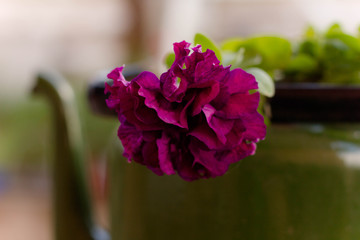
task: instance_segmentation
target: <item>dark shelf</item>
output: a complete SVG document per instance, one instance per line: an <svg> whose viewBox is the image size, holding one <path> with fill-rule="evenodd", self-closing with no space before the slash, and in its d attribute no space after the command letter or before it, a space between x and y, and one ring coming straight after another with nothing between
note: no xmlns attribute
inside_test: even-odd
<svg viewBox="0 0 360 240"><path fill-rule="evenodd" d="M312 83L281 83L276 85L276 93L274 97L268 100L271 107L272 116L271 121L275 123L316 122L322 122L326 123L337 122L360 122L360 85L345 86L333 85L327 85ZM107 108L105 101L106 97L104 94L104 80L91 85L89 88L89 99L90 105L93 111L99 114L104 115L116 116L115 112Z"/></svg>
<svg viewBox="0 0 360 240"><path fill-rule="evenodd" d="M272 122L278 123L305 122L360 122L360 85L345 86L316 84L314 83L289 84L282 83L276 85L276 93L274 97L269 100L272 113Z"/></svg>

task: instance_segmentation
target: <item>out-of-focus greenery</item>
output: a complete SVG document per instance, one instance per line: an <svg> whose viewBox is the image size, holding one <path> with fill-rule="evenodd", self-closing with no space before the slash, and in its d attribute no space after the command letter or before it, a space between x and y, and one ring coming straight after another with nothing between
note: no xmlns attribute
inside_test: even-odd
<svg viewBox="0 0 360 240"><path fill-rule="evenodd" d="M1 104L0 113L0 167L9 167L20 163L25 165L38 163L48 155L48 148L44 147L48 141L48 135L50 123L49 114L47 114L48 108L44 102L36 99L12 103L3 101Z"/></svg>
<svg viewBox="0 0 360 240"><path fill-rule="evenodd" d="M334 24L324 32L317 31L311 26L307 28L301 41L294 45L293 55L284 72L284 77L286 81L307 82L323 82L343 84L360 83L360 40L359 36L354 36L344 32L339 24Z"/></svg>
<svg viewBox="0 0 360 240"><path fill-rule="evenodd" d="M284 38L276 36L260 36L256 37L252 37L244 39L238 38L230 39L223 42L222 46L222 50L229 56L230 62L226 63L232 65L232 67L240 67L245 69L251 67L261 68L262 69L272 76L274 76L274 70L284 69L289 61L291 57L291 45L290 41ZM233 57L237 55L239 57Z"/></svg>
<svg viewBox="0 0 360 240"><path fill-rule="evenodd" d="M285 38L277 36L262 36L246 38L235 38L224 41L221 48L223 52L224 63L243 68L256 67L264 70L276 80L280 80L290 82L318 82L344 84L360 83L360 35L354 36L344 32L339 24L334 24L325 31L321 32L316 30L311 25L306 29L302 37L299 41L291 41Z"/></svg>
<svg viewBox="0 0 360 240"><path fill-rule="evenodd" d="M339 24L333 24L324 32L317 31L311 25L306 29L302 37L299 41L294 41L278 36L261 36L245 38L236 38L225 40L222 45L221 50L223 53L224 65L230 64L234 67L240 67L246 69L250 67L254 67L265 70L273 79L291 82L321 82L343 84L360 83L360 36L354 36L344 32Z"/></svg>
<svg viewBox="0 0 360 240"><path fill-rule="evenodd" d="M53 140L53 121L49 104L41 97L32 97L29 92L29 97L25 100L16 102L2 101L0 111L0 167L4 168L19 167L29 167L38 165L46 160L51 160L53 151L55 147ZM116 118L110 117L106 117L94 115L89 108L86 96L86 87L78 84L73 84L76 94L77 105L81 121L83 137L86 152L84 153L93 158L101 156L113 137L116 130L117 122Z"/></svg>
<svg viewBox="0 0 360 240"><path fill-rule="evenodd" d="M261 86L259 90L261 94L270 98L273 94L272 85L268 83L269 75L272 79L290 82L318 82L344 84L360 83L360 33L357 35L352 35L344 31L339 24L333 24L326 30L322 32L317 30L311 26L305 29L304 33L300 40L292 40L279 36L266 35L262 36L253 36L245 38L233 38L224 40L219 47L210 40L204 36L197 34L194 42L205 46L205 50L208 48L214 50L218 55L222 57L222 64L225 66L230 65L234 68L242 68L246 70L256 68L254 74ZM168 67L173 61L173 56L169 55L166 61ZM265 70L266 74L260 72Z"/></svg>

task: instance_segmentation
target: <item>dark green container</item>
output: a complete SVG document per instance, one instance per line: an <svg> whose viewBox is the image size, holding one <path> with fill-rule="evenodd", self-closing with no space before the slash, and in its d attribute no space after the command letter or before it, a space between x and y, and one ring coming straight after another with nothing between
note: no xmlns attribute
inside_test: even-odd
<svg viewBox="0 0 360 240"><path fill-rule="evenodd" d="M332 125L327 126L317 125L271 125L265 141L259 144L256 155L243 160L232 166L228 173L215 179L186 182L176 176L158 177L144 167L137 164L129 164L119 157L111 160L111 199L112 233L113 239L152 239L156 240L175 239L225 239L270 240L293 239L341 240L360 239L360 157L359 126Z"/></svg>
<svg viewBox="0 0 360 240"><path fill-rule="evenodd" d="M306 240L360 240L360 125L354 123L348 124L342 119L342 123L315 124L311 123L284 124L274 123L268 129L266 140L259 143L256 154L232 165L229 171L224 176L213 179L187 182L176 176L157 176L145 167L135 163L129 164L123 157L119 140L115 139L109 155L109 183L110 187L109 208L111 218L110 237L115 240L250 240ZM78 188L71 187L69 180L58 178L55 191L61 199L68 199L63 202L57 200L56 216L63 216L56 218L57 240L78 239L108 239L109 235L97 230L90 217L90 209L87 205L86 179L84 180L81 168L76 168L81 162L71 155L66 155L67 159L60 159L58 155L56 161L77 162L57 172L57 176L66 176L71 178ZM57 101L54 108L64 113L55 116L69 120L65 116L67 112L60 109L72 107ZM80 224L74 229L75 224L69 224L71 219L79 219ZM102 103L92 97L98 109ZM71 138L71 134L59 134L64 138ZM69 171L74 172L71 176L64 174ZM285 122L296 121L288 117ZM74 124L68 120L67 126ZM72 151L71 145L66 151ZM67 139L66 143L73 142Z"/></svg>

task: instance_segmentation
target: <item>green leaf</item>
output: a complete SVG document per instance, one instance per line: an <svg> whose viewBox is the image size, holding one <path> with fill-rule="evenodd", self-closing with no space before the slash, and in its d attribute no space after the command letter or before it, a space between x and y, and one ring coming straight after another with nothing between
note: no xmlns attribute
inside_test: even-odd
<svg viewBox="0 0 360 240"><path fill-rule="evenodd" d="M236 52L227 51L223 51L223 55L222 53L223 60L222 63L224 66L229 66L230 64L232 69L235 68L242 67L242 65L244 58L244 53L245 51L243 47Z"/></svg>
<svg viewBox="0 0 360 240"><path fill-rule="evenodd" d="M165 58L165 64L167 68L170 68L173 63L175 60L175 54L173 53L169 53Z"/></svg>
<svg viewBox="0 0 360 240"><path fill-rule="evenodd" d="M339 24L335 24L330 27L325 35L325 39L327 40L334 41L340 41L352 50L359 52L360 52L360 40L357 38L342 31L342 30Z"/></svg>
<svg viewBox="0 0 360 240"><path fill-rule="evenodd" d="M245 70L251 74L255 77L258 84L258 86L260 94L261 94L267 97L273 97L275 93L275 86L273 81L269 74L263 70L259 68L249 68Z"/></svg>
<svg viewBox="0 0 360 240"><path fill-rule="evenodd" d="M305 31L304 38L310 39L314 39L316 36L316 32L313 26L308 26L306 30Z"/></svg>
<svg viewBox="0 0 360 240"><path fill-rule="evenodd" d="M307 39L300 43L297 54L303 54L308 55L312 57L317 58L320 56L321 52L321 46L318 39Z"/></svg>
<svg viewBox="0 0 360 240"><path fill-rule="evenodd" d="M258 108L258 112L264 117L264 124L265 122L266 126L270 126L271 124L271 119L270 121L269 116L271 116L269 103L267 101L265 96L264 95L260 95L260 99Z"/></svg>
<svg viewBox="0 0 360 240"><path fill-rule="evenodd" d="M209 49L215 52L215 54L220 61L221 63L222 58L221 53L219 49L215 44L215 43L205 36L203 34L197 33L195 36L194 40L194 44L196 45L200 44L202 47L202 51L204 52L208 49Z"/></svg>
<svg viewBox="0 0 360 240"><path fill-rule="evenodd" d="M317 69L318 65L317 61L315 59L308 55L304 54L299 54L290 61L289 64L286 69L287 72L298 72L307 73L312 72Z"/></svg>
<svg viewBox="0 0 360 240"><path fill-rule="evenodd" d="M353 36L343 33L333 33L327 35L327 40L331 40L331 41L335 40L336 41L340 41L344 44L350 49L354 51L360 52L360 40L357 38Z"/></svg>
<svg viewBox="0 0 360 240"><path fill-rule="evenodd" d="M346 71L353 70L359 70L360 64L360 47L358 43L354 43L354 45L346 43L340 39L330 39L325 43L324 47L322 59L324 65L337 70L342 69Z"/></svg>
<svg viewBox="0 0 360 240"><path fill-rule="evenodd" d="M240 38L230 38L232 39L228 39L221 44L221 48L223 51L227 51L236 52L241 48L241 44L242 44L244 40Z"/></svg>
<svg viewBox="0 0 360 240"><path fill-rule="evenodd" d="M299 81L313 81L337 83L360 83L360 40L359 36L355 36L345 33L339 24L333 24L326 32L321 34L317 33L310 26L305 32L303 39L295 50L294 57L291 59L286 67L284 72L286 80Z"/></svg>
<svg viewBox="0 0 360 240"><path fill-rule="evenodd" d="M325 35L337 34L342 33L343 33L343 31L340 25L341 24L336 23L331 26L329 28L326 34Z"/></svg>
<svg viewBox="0 0 360 240"><path fill-rule="evenodd" d="M286 66L292 54L292 50L290 42L286 39L280 37L272 36L263 36L261 37L256 37L248 39L241 44L241 45L245 50L244 62L250 59L261 57L261 61L256 65L252 65L258 67L263 68L266 70L282 69Z"/></svg>

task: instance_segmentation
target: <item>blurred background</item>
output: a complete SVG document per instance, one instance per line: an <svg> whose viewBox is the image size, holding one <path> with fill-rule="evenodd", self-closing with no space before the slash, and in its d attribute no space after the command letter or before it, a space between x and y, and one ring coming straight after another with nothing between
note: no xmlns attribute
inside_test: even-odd
<svg viewBox="0 0 360 240"><path fill-rule="evenodd" d="M50 141L52 125L48 105L41 99L30 97L36 74L40 71L54 69L64 75L71 83L76 91L89 164L93 179L94 195L100 202L104 201L102 182L104 171L103 154L117 125L116 119L95 116L90 112L86 100L86 87L99 72L123 65L141 61L143 66L158 73L164 70L162 64L164 55L171 50L173 42L185 40L191 42L195 33L200 32L218 42L231 37L244 37L254 35L279 35L295 40L301 37L305 27L310 24L321 30L338 21L346 31L357 35L360 19L360 2L355 0L186 0L74 0L70 1L22 0L1 0L0 5L0 233L1 239L20 240L25 239L48 240L52 238L51 214L51 185L49 167L52 156L53 147ZM99 212L100 218L106 218L105 214Z"/></svg>

